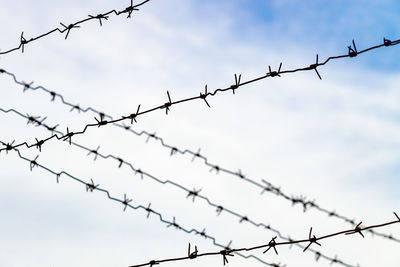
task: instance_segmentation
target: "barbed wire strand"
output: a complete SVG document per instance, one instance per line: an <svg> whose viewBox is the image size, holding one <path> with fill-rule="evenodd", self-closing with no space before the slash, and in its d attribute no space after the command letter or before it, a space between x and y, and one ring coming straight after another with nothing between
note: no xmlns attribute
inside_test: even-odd
<svg viewBox="0 0 400 267"><path fill-rule="evenodd" d="M233 92L240 87L262 80L266 78L280 76L282 74L294 73L294 72L314 70L317 71L317 67L324 65L333 60L342 58L355 57L360 54L385 46L388 47L400 44L400 40L392 41L384 38L384 43L370 47L360 51L357 50L353 39L353 48L348 45L348 54L330 57L321 63L315 63L306 67L289 70L281 70L282 62L277 71L272 71L269 65L269 72L265 75L240 83L241 74L239 75L239 79L235 78L235 84L223 89L216 89L212 92L209 92L206 84L204 93L200 93L200 95L175 101L172 101L169 93L167 90L168 97L168 101L161 105L142 111L140 111L140 104L139 104L136 112L126 116L121 116L121 118L107 121L100 117L100 121L96 119L96 123L86 124L82 131L71 132L67 128L67 134L61 137L54 135L43 140L44 143L54 138L61 140L71 140L72 137L78 135L85 133L89 127L99 127L107 125L107 124L130 120L132 124L138 116L146 114L161 109L165 109L168 116L171 106L182 103L199 99L205 101L208 107L210 106L206 99L209 96L214 96L219 92L224 92L232 90ZM17 148L24 145L28 148L35 147L35 144L29 145L26 141L17 145L14 145L13 148ZM0 151L5 150L3 147Z"/></svg>
<svg viewBox="0 0 400 267"><path fill-rule="evenodd" d="M28 162L31 172L35 168L39 167L40 168L55 175L58 184L61 176L63 175L71 179L84 185L87 192L99 191L105 193L110 200L118 202L123 204L123 211L125 211L128 207L134 210L144 210L147 214L147 219L152 214L157 215L158 219L168 227L172 227L178 230L180 230L188 234L194 234L202 236L206 239L210 239L215 246L225 249L229 249L231 242L228 246L218 243L215 237L205 233L205 230L200 231L194 228L190 229L184 227L177 223L176 217L174 216L172 221L165 219L161 213L151 208L151 202L148 206L140 205L134 205L130 204L132 200L126 197L126 194L124 194L124 199L120 199L112 196L108 190L102 188L91 179L90 178L90 182L86 182L78 177L74 176L66 171L62 171L58 172L51 169L37 162L38 156L34 159L30 159L23 156L18 149L14 148L12 150L16 152L19 158ZM273 267L284 267L279 263L269 263L258 257L254 255L245 255L239 252L233 252L241 257L248 259L252 258L266 265ZM0 141L1 144L8 145L2 141Z"/></svg>
<svg viewBox="0 0 400 267"><path fill-rule="evenodd" d="M303 211L313 208L328 215L342 220L354 226L356 223L355 219L351 219L334 211L321 207L313 201L309 201L303 196L291 196L284 192L278 187L263 179L261 183L242 174L241 171L233 171L216 164L210 163L207 157L200 154L200 151L195 152L188 149L180 149L174 146L169 145L160 137L155 134L144 131L138 132L134 131L131 127L123 124L115 123L127 119L131 119L131 125L137 116L161 108L165 108L167 113L170 106L174 104L200 98L205 100L209 107L209 103L205 99L209 95L215 95L217 92L231 90L234 92L238 87L269 77L280 76L280 74L314 69L320 77L316 67L327 64L330 60L347 57L354 57L362 53L385 46L387 47L399 44L400 40L392 41L384 38L382 44L365 49L358 52L356 46L353 40L353 47L349 46L349 50L347 55L338 56L334 57L330 57L322 63L318 63L318 55L315 63L307 67L293 70L281 71L280 65L278 72L271 72L270 66L267 75L241 83L241 75L237 76L235 73L235 84L225 89L217 89L212 93L208 92L206 87L205 94L200 93L200 97L191 98L184 100L172 102L168 91L169 102L163 105L144 112L139 112L140 104L136 112L127 117L115 120L110 116L91 107L84 109L77 105L72 104L66 101L63 96L53 91L47 89L41 86L33 87L32 82L28 83L17 81L16 75L0 68L0 73L4 73L13 77L14 82L24 86L24 91L29 90L43 90L51 95L51 100L54 101L55 97L59 97L64 105L71 106L71 111L75 109L84 112L92 111L100 116L100 120L95 119L98 123L87 125L82 132L75 133L68 130L67 134L60 137L56 136L52 136L43 141L43 143L54 137L58 139L65 139L70 140L73 135L84 133L89 126L95 126L99 127L108 124L112 124L129 131L139 136L144 134L148 137L146 142L151 138L160 141L161 145L171 150L171 155L178 153L183 154L190 154L193 156L192 161L196 158L201 158L205 164L218 173L220 171L235 176L248 183L261 189L261 193L268 192L283 198L291 202L293 206L298 205L303 206ZM400 240L388 235L372 231L376 235L396 242L400 242ZM29 145L26 142L12 147L18 147L24 145L34 148L35 144ZM108 117L110 120L103 120ZM5 150L3 147L0 151Z"/></svg>
<svg viewBox="0 0 400 267"><path fill-rule="evenodd" d="M72 29L79 28L81 24L85 23L92 20L98 20L101 27L104 20L108 20L110 14L114 14L117 16L128 13L127 18L131 18L132 11L139 11L138 7L140 7L151 0L145 0L133 6L133 0L131 0L130 5L124 9L120 11L114 9L105 13L100 14L96 15L88 15L88 18L83 19L74 23L68 25L68 26L60 22L60 25L64 28L57 27L45 33L32 38L28 39L24 37L24 32L21 33L20 38L20 44L13 48L6 51L0 51L0 55L7 54L20 49L24 52L25 45L33 41L40 39L56 32L58 32L62 34L66 32L65 39L67 39Z"/></svg>
<svg viewBox="0 0 400 267"><path fill-rule="evenodd" d="M167 90L168 97L168 101L161 105L142 111L140 111L141 104L139 104L136 112L126 116L121 116L121 118L107 121L100 117L100 121L96 119L96 123L86 124L83 130L75 132L69 132L69 128L66 135L60 137L56 135L47 138L42 142L46 142L54 138L61 140L71 140L72 137L78 135L85 133L89 127L99 127L107 125L107 124L130 120L132 125L138 116L146 114L161 109L165 109L167 115L170 110L171 106L194 100L204 100L209 108L210 106L206 99L208 96L214 96L219 92L224 92L232 90L233 92L240 87L262 80L266 78L280 76L282 74L294 73L294 72L314 70L317 71L317 67L322 66L333 60L350 57L351 58L369 51L386 46L386 47L398 45L400 40L391 41L385 38L384 39L384 43L370 47L360 51L357 50L353 39L353 44L354 48L348 46L348 54L330 57L321 63L315 63L306 67L289 70L281 70L282 62L280 65L278 71L272 71L269 65L269 72L262 76L240 83L241 74L239 75L239 79L235 78L236 83L226 88L215 89L213 92L209 92L206 84L204 93L200 92L198 96L191 97L174 101L172 101L169 93ZM13 148L17 148L24 145L28 148L35 147L35 144L29 145L26 141L17 145L14 145ZM80 110L79 106L75 106L76 109ZM5 150L3 147L0 151Z"/></svg>
<svg viewBox="0 0 400 267"><path fill-rule="evenodd" d="M197 197L205 201L210 206L216 209L217 215L220 215L223 211L239 219L238 222L241 223L246 221L255 227L274 232L276 234L282 239L289 241L292 239L285 236L278 230L269 224L263 223L259 223L249 218L248 216L242 215L238 212L228 208L223 205L214 203L211 199L204 195L200 194L201 189L197 190L195 188L191 190L180 184L168 179L167 180L163 180L139 168L135 168L132 163L124 160L121 157L110 154L106 155L99 152L100 145L95 150L75 142L71 142L71 144L88 152L87 156L94 154L94 160L96 161L98 157L105 159L114 159L117 163L116 167L120 168L124 165L128 166L135 174L140 174L141 178L146 177L163 185L169 184L181 190L185 191L186 197L187 198L191 197L193 202ZM62 132L54 129L54 127L50 127L37 117L26 115L14 109L5 110L0 107L0 111L4 113L14 113L21 117L28 119L28 122L37 126L41 126L52 132L63 134ZM337 256L331 257L325 255L319 251L310 248L309 251L315 254L315 260L317 261L321 258L325 259L333 263L337 263L347 267L356 267L337 258ZM302 249L306 248L302 244L294 244ZM40 141L37 139L38 145L40 145ZM373 230L369 230L370 234Z"/></svg>
<svg viewBox="0 0 400 267"><path fill-rule="evenodd" d="M196 249L196 254L188 254L188 256L184 256L176 258L171 258L159 260L153 260L147 263L132 265L130 267L152 266L158 264L165 262L180 261L185 260L192 259L205 256L222 255L224 263L227 262L226 256L234 256L230 253L241 251L250 251L262 249L266 249L263 253L268 252L271 248L278 254L276 247L284 245L289 245L299 243L309 243L304 250L305 251L313 244L321 246L319 241L341 235L350 235L358 233L364 238L362 232L374 228L378 228L388 226L394 224L400 223L400 217L394 212L393 212L397 220L379 224L373 225L365 227L361 227L361 221L354 229L346 230L318 237L314 236L312 232L312 226L306 239L294 240L286 242L277 242L275 241L277 237L273 237L268 243L256 246L245 248L230 249L226 249L219 251L215 252L197 253L200 252Z"/></svg>
<svg viewBox="0 0 400 267"><path fill-rule="evenodd" d="M124 200L113 197L108 190L99 187L100 185L94 183L92 178L90 183L74 176L65 171L57 172L37 162L38 156L34 159L29 159L23 156L18 149L13 148L12 150L16 151L18 156L29 163L31 172L36 166L56 175L57 182L62 174L75 181L85 185L87 192L100 191L106 194L109 199L123 204L125 209L129 207L135 210L140 209L144 210L149 214L156 214L161 222L165 223L168 227L172 226L189 234L193 232L200 235L213 240L214 245L225 248L222 251L216 252L198 253L197 246L194 252L190 252L190 246L189 244L188 256L176 258L171 258L160 260L152 260L147 263L135 265L131 265L130 267L151 266L164 262L178 261L190 259L194 259L199 257L217 255L222 255L224 264L228 263L227 256L233 256L232 253L235 253L244 257L250 257L258 259L262 262L270 266L276 267L283 266L280 264L263 262L261 259L253 255L248 255L238 254L239 252L257 250L264 248L267 249L262 253L266 253L272 247L277 255L278 253L275 247L285 245L291 245L299 243L308 243L308 244L303 251L304 252L313 244L321 245L318 241L340 235L350 235L358 233L364 238L362 232L370 229L383 227L398 223L400 223L400 217L394 212L393 212L397 220L380 224L363 227L361 226L362 222L359 223L354 229L346 230L318 237L312 234L312 226L310 229L309 234L307 239L294 240L283 242L277 242L275 241L277 237L274 237L266 244L245 248L230 248L229 246L224 246L215 242L215 238L205 234L204 230L201 232L195 229L187 230L176 223L175 216L172 221L165 220L160 213L155 211L148 206L139 205L135 206L130 204L131 199L127 199L124 193ZM8 145L2 141L0 141L4 145Z"/></svg>

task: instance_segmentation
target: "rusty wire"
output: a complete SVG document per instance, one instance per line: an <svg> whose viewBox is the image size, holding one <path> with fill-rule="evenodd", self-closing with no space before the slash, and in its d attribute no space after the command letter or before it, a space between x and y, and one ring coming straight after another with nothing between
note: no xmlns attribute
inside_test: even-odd
<svg viewBox="0 0 400 267"><path fill-rule="evenodd" d="M238 212L223 205L215 203L207 196L200 194L201 189L196 190L195 188L191 190L180 184L172 180L164 180L155 176L140 168L135 168L133 164L125 160L118 156L110 154L103 154L99 151L100 145L95 149L89 148L76 142L71 142L71 144L86 151L88 156L93 155L94 162L99 157L105 159L112 159L116 161L116 167L121 168L124 164L133 171L135 175L139 174L142 179L145 177L163 185L171 185L185 192L187 198L191 198L194 203L196 197L205 201L209 206L214 208L218 217L223 211L237 218L239 223L246 222L255 227L265 230L271 231L278 235L282 239L290 241L290 237L284 236L280 231L269 224L261 222L257 222L245 215L243 215ZM28 122L36 126L40 126L45 128L51 132L55 132L63 135L63 133L44 123L43 120L38 120L39 116L34 116L26 115L14 109L5 110L0 107L0 111L4 113L13 113L28 120ZM325 259L330 262L334 262L347 267L356 267L337 258L337 256L333 257L325 255L319 251L310 248L309 251L315 254L315 260L317 261L321 258ZM302 244L294 244L302 249L306 248ZM371 229L367 231L372 234L374 233ZM5 146L10 146L13 143L7 144Z"/></svg>
<svg viewBox="0 0 400 267"><path fill-rule="evenodd" d="M333 210L327 209L318 205L315 201L311 201L302 196L291 196L281 190L281 188L274 185L268 181L262 179L262 183L247 177L239 171L234 171L209 162L207 157L200 154L200 150L196 152L188 149L180 149L175 146L169 145L160 137L154 133L150 133L145 131L137 132L126 125L117 122L128 119L133 123L139 115L159 109L166 109L167 115L171 105L196 99L204 99L208 107L210 106L206 99L207 96L212 96L221 91L227 91L232 90L233 93L241 86L269 77L281 76L279 74L310 70L315 70L319 78L321 77L317 70L318 66L324 65L333 59L348 57L354 57L362 53L385 46L387 47L399 44L400 40L391 41L385 38L382 44L358 51L354 41L352 42L352 46L348 46L348 54L340 56L330 57L321 63L318 63L318 55L315 63L307 67L292 70L282 71L280 65L278 71L272 71L270 67L268 69L269 72L264 76L241 83L241 75L235 75L235 83L229 87L222 89L217 89L211 94L206 86L204 94L200 92L200 96L172 102L168 91L168 102L160 106L146 111L140 112L140 104L135 113L116 120L111 116L99 111L92 107L82 108L78 105L66 101L62 95L41 86L32 86L33 82L29 83L18 81L15 74L0 68L0 73L4 73L13 77L14 82L23 86L23 91L30 90L41 90L50 94L52 102L57 97L61 99L62 103L70 107L74 110L85 112L90 111L98 115L100 119L95 118L97 123L95 124L89 124L80 132L69 132L61 137L54 135L41 141L41 145L38 147L37 143L29 145L25 142L12 147L18 147L23 145L40 148L43 143L55 137L60 140L66 140L71 141L72 136L84 133L88 127L93 126L99 127L108 124L112 124L131 132L138 136L147 135L147 141L151 138L159 140L162 146L171 150L171 156L177 153L184 154L189 154L193 156L193 160L198 157L203 160L204 164L214 170L218 173L220 171L230 175L235 176L248 183L261 189L261 193L268 192L274 194L287 200L293 205L299 205L303 207L303 211L313 208L328 215L342 220L355 226L356 220L340 214ZM370 232L376 235L399 243L400 241L392 236L372 231ZM7 150L7 147L0 149L0 151Z"/></svg>
<svg viewBox="0 0 400 267"><path fill-rule="evenodd" d="M83 180L71 174L66 171L60 171L58 172L38 163L38 155L34 159L30 159L23 156L17 148L10 149L16 152L19 158L28 162L31 172L36 168L40 168L56 176L57 183L59 183L61 176L65 176L70 179L84 185L87 192L91 192L98 191L105 193L110 200L118 202L123 205L123 211L125 211L128 207L134 210L142 210L146 212L147 219L152 214L156 215L161 222L167 225L167 228L171 227L189 234L193 233L200 236L212 241L213 245L225 249L229 249L230 244L227 246L217 242L216 238L213 236L205 233L205 229L201 231L194 228L186 228L181 225L177 223L175 216L172 220L165 219L161 213L151 208L151 203L147 206L139 204L135 206L136 205L130 204L132 199L127 198L126 194L124 194L124 198L122 199L112 196L108 190L102 188L91 179L90 178L90 182L86 182ZM269 263L258 257L254 255L245 255L239 252L233 252L241 257L248 259L252 258L266 265L273 267L284 267L279 263ZM0 140L1 144L6 145L8 144Z"/></svg>
<svg viewBox="0 0 400 267"><path fill-rule="evenodd" d="M98 20L101 27L103 23L102 19L103 20L108 20L110 14L114 14L118 16L122 14L128 14L127 18L131 18L132 12L134 11L138 11L138 8L151 0L145 0L139 3L140 4L133 5L133 0L131 0L130 5L122 10L118 11L114 9L110 11L96 15L90 15L86 18L70 24L66 25L60 21L61 29L57 27L45 33L29 39L25 38L23 31L20 36L20 41L19 45L13 48L6 51L0 51L0 55L7 54L17 50L21 50L23 54L25 45L33 41L40 39L56 32L62 33L66 32L65 39L67 39L72 29L79 28L81 24L85 23L92 20Z"/></svg>

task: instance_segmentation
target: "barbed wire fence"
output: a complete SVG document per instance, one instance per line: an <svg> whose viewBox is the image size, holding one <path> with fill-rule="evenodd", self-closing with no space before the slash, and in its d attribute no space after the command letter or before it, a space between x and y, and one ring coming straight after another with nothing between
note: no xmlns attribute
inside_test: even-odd
<svg viewBox="0 0 400 267"><path fill-rule="evenodd" d="M151 266L166 262L188 260L206 256L221 255L223 258L223 265L229 262L227 256L234 256L233 253L246 258L253 258L269 266L276 267L286 266L279 263L269 263L254 255L244 255L239 252L267 249L262 253L268 252L271 248L278 255L277 246L290 245L303 243L307 243L302 252L309 250L312 244L321 245L318 241L341 235L345 235L360 234L364 239L363 231L368 231L375 228L379 228L395 224L400 223L400 218L395 211L394 213L396 220L374 225L363 227L361 226L362 222L359 222L354 229L345 230L317 237L312 232L311 226L307 239L291 240L280 242L276 242L277 236L273 237L268 243L246 248L231 248L217 243L216 238L196 229L185 228L178 224L174 216L172 221L164 219L161 213L150 208L151 204L147 206L130 204L131 200L124 193L124 198L120 199L112 196L108 190L102 188L91 179L90 183L74 176L66 171L57 171L53 170L48 167L38 163L38 155L34 159L30 159L23 156L18 149L11 149L16 152L19 158L29 163L29 167L32 172L34 168L40 168L56 176L57 183L62 175L63 175L85 186L87 192L99 191L105 193L110 200L120 202L123 206L123 212L129 207L134 210L144 210L147 214L147 219L152 214L157 215L160 221L170 227L171 226L188 234L194 233L207 239L211 239L214 245L224 249L217 252L198 253L197 245L192 253L189 245L187 256L157 260L153 260L142 264L132 265L129 267ZM339 263L345 266L352 266L342 262L335 257L330 261L333 263ZM0 140L3 145L7 144Z"/></svg>
<svg viewBox="0 0 400 267"><path fill-rule="evenodd" d="M301 194L296 194L302 197L296 197L295 194L290 195L284 192L281 188L262 178L261 183L245 175L241 172L240 167L235 171L214 163L209 162L208 157L200 153L200 149L196 152L187 148L185 149L175 146L167 144L163 138L147 131L143 130L139 132L124 124L116 123L111 123L112 125L130 132L139 137L143 135L147 136L146 143L151 139L157 140L161 146L167 148L172 156L178 153L182 155L188 154L192 156L192 162L197 158L202 160L205 165L211 168L210 171L222 172L232 176L236 177L245 182L260 189L262 194L266 192L282 198L288 201L292 206L301 205L304 212L310 209L315 209L332 217L342 220L354 226L356 225L356 220L340 214L334 210L330 210L317 204L315 200L311 201ZM89 106L85 108L73 104L67 101L64 96L54 91L48 89L42 86L32 86L33 82L29 83L18 81L16 75L1 68L0 72L12 77L14 82L19 85L23 86L23 92L30 91L43 91L50 94L52 103L57 98L61 99L61 103L71 108L70 111L76 110L84 113L91 112L99 116L101 122L105 117L109 120L113 120L112 116L100 111L93 107ZM28 120L28 123L36 124L39 126L43 126L53 134L54 132L63 136L66 134L56 130L59 124L51 127L43 123L43 116L26 116L19 112L14 110L10 110L23 117ZM387 234L377 232L371 229L369 232L374 235L391 240L400 243L400 239ZM119 161L119 167L124 162L120 157L109 156ZM99 155L97 150L87 150L96 156ZM41 148L40 141L37 140L37 148ZM1 111L6 112L2 108Z"/></svg>
<svg viewBox="0 0 400 267"><path fill-rule="evenodd" d="M128 207L134 210L142 210L147 213L146 218L148 218L152 214L156 215L160 221L162 223L167 225L167 227L171 227L189 234L193 233L207 239L210 239L215 246L222 248L227 249L227 246L222 244L218 243L215 237L211 235L205 233L204 230L198 230L194 228L186 228L177 223L175 215L172 220L165 219L161 213L151 208L151 202L148 206L140 205L134 205L129 203L133 200L128 198L125 193L123 199L112 196L108 190L102 188L91 179L90 178L90 182L86 182L83 180L73 175L66 171L57 171L53 170L48 167L38 163L38 159L39 155L32 159L27 158L22 155L19 150L15 149L11 149L16 152L19 158L29 163L29 167L32 172L34 168L40 168L56 176L56 181L58 183L62 175L76 182L80 183L85 186L87 192L99 191L105 193L108 198L113 201L120 202L123 206L123 211L125 211ZM239 250L238 252L234 252L241 257L246 258L252 258L266 265L274 267L282 267L281 264L273 263L269 263L256 256L252 255L247 255L241 254ZM5 144L2 140L0 143ZM351 267L351 265L345 265Z"/></svg>
<svg viewBox="0 0 400 267"><path fill-rule="evenodd" d="M320 62L317 54L315 63L305 67L288 70L282 70L282 62L275 72L268 66L267 74L242 82L242 75L234 75L235 80L233 84L225 88L219 88L209 92L207 84L199 95L188 98L172 101L171 93L167 90L167 102L158 106L142 111L140 103L134 112L116 119L91 107L82 108L64 100L64 96L41 86L33 86L33 82L29 83L18 81L15 74L0 68L0 74L6 74L13 77L14 82L23 86L23 91L32 90L42 90L51 95L51 101L54 101L56 97L60 98L62 103L74 110L86 112L90 111L96 114L95 123L89 123L80 131L71 131L68 127L66 133L57 129L58 125L50 126L44 122L47 117L26 115L14 109L0 109L4 113L13 113L27 120L28 124L44 127L51 132L51 136L40 140L35 138L36 142L32 143L25 142L14 145L14 141L0 141L3 146L0 152L7 152L15 151L20 159L28 162L31 171L38 167L56 176L57 183L62 175L85 186L87 192L100 191L107 195L108 199L121 203L124 211L128 208L145 211L148 217L152 214L158 216L160 222L189 234L193 233L211 240L214 245L223 249L219 251L200 253L196 245L192 251L190 242L186 256L150 261L142 264L132 265L132 267L157 265L161 263L195 259L200 257L211 256L222 256L223 265L227 264L229 256L238 255L245 258L253 258L264 264L274 267L283 267L282 263L270 263L257 256L241 254L245 252L264 249L263 254L271 250L278 254L277 246L294 245L300 247L304 252L308 251L314 253L316 261L323 258L331 262L351 267L353 266L335 257L330 257L311 247L316 245L321 246L320 241L340 235L360 234L364 239L364 231L396 242L400 240L390 235L377 232L373 229L389 226L400 222L399 216L394 212L396 220L384 223L362 227L362 223L333 211L321 207L314 201L309 201L304 197L291 196L284 192L278 187L263 179L259 182L246 176L239 171L233 171L218 164L210 163L207 157L200 154L200 150L196 152L188 149L183 149L167 144L164 139L152 133L145 131L137 132L127 125L120 123L127 120L132 124L139 116L158 110L164 110L167 115L173 105L196 100L204 101L207 107L212 107L206 99L220 92L231 92L235 95L235 90L245 85L254 83L269 77L279 77L284 74L302 71L315 71L318 78L322 78L317 68L337 59L355 57L366 52L380 48L398 45L400 40L391 41L385 38L381 44L358 51L354 39L348 49L348 53L343 55L328 57L325 61ZM191 190L176 182L158 178L113 154L104 154L99 151L100 146L93 149L72 140L73 136L84 134L89 127L99 127L111 124L133 133L138 136L147 135L147 141L152 138L159 141L161 145L171 151L171 156L177 153L191 155L194 159L198 158L202 159L204 164L217 172L222 172L238 178L261 189L261 193L268 192L286 200L294 205L298 204L302 206L304 211L314 209L351 224L354 228L316 237L310 228L308 238L296 240L291 239L266 223L259 223L250 218L222 205L212 202L210 198L200 193L199 189ZM197 198L204 200L208 205L216 209L217 213L226 212L237 218L241 222L247 222L256 227L271 231L277 235L268 242L261 245L241 248L230 248L230 244L225 246L216 241L215 237L193 228L186 228L177 223L175 217L171 220L167 220L160 212L153 210L150 206L129 204L132 200L125 194L123 199L112 196L108 190L102 188L92 180L88 182L76 177L65 171L55 171L50 168L38 163L38 157L31 159L24 157L18 149L18 147L37 148L41 153L43 144L52 139L66 141L70 144L86 151L88 156L93 155L95 160L99 157L105 159L112 159L118 164L114 165L119 168L126 165L135 173L164 185L169 184L185 192L186 198L192 198L193 202ZM31 42L57 32L66 33L65 40L69 35L70 31L91 20L98 20L100 26L112 14L119 15L126 14L129 19L133 11L137 11L138 7L150 1L146 0L134 6L132 0L130 6L120 11L113 10L78 21L67 26L62 23L63 29L57 28L43 34L26 40L22 32L20 38L20 44L16 47L0 53L5 54L18 50L24 51L24 46ZM284 241L280 242L276 241L278 237Z"/></svg>
<svg viewBox="0 0 400 267"><path fill-rule="evenodd" d="M184 191L184 195L186 195L186 199L191 198L193 202L198 198L206 202L208 206L212 207L215 211L217 216L224 212L229 214L232 216L237 218L239 223L246 222L255 227L272 232L278 235L282 240L290 241L291 238L281 233L281 231L267 223L261 222L257 222L245 215L241 214L236 210L228 208L224 205L215 203L208 197L200 193L201 189L194 189L192 190L172 180L167 180L157 177L142 169L134 166L132 163L124 160L118 156L110 154L103 154L99 151L100 145L94 150L76 142L71 142L72 145L88 152L87 156L94 155L94 161L96 161L98 157L105 159L111 159L116 161L115 167L120 168L123 166L127 166L136 175L140 175L141 178L148 178L162 185L170 185L180 190ZM32 121L32 116L26 115L13 109L7 110L0 108L0 111L4 113L13 113L27 120L29 125L30 124L43 127L52 132L63 134L63 133L46 124L42 121L36 119ZM317 261L321 258L331 262L340 264L349 267L353 267L355 266L345 262L337 257L328 256L321 252L311 248L307 250L315 254L315 260ZM368 228L368 232L373 235L377 233L373 230ZM306 248L298 243L293 244L302 249ZM398 240L393 237L390 235L393 240ZM11 145L3 143L5 145Z"/></svg>

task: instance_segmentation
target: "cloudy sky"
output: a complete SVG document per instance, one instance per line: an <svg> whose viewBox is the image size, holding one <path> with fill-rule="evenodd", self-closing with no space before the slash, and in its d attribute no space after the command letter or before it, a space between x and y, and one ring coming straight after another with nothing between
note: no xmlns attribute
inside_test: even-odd
<svg viewBox="0 0 400 267"><path fill-rule="evenodd" d="M172 181L190 190L200 190L202 196L255 222L267 225L294 239L306 239L311 226L316 236L352 228L350 224L313 209L303 212L303 208L268 192L260 194L261 189L230 174L214 171L200 159L192 160L190 153L170 155L171 151L146 133L154 133L170 146L201 153L212 164L244 175L262 185L265 179L290 196L304 197L331 211L370 225L394 220L393 210L400 213L399 187L400 133L399 46L381 48L350 59L339 59L319 68L322 80L313 72L294 73L266 79L207 99L211 109L201 99L172 106L167 115L161 110L140 116L130 129L147 132L141 136L111 125L89 129L85 134L72 137L75 143L105 155L112 155L162 181ZM310 66L318 53L321 62L330 56L346 54L353 38L359 50L382 43L383 38L399 39L399 18L400 4L396 1L231 1L151 0L131 17L110 15L101 28L98 21L90 21L71 31L66 41L65 34L55 33L26 45L23 53L16 51L0 56L0 68L14 74L17 80L58 92L68 102L83 108L91 107L116 118L134 113L140 103L143 110L168 102L167 90L173 101L199 95L207 84L209 90L227 87L234 83L234 74L241 74L242 81L265 75L269 64L274 71L282 61L282 70ZM55 175L37 166L30 170L30 163L20 159L15 151L0 152L0 266L127 266L164 258L186 256L189 242L203 252L222 250L209 239L177 230L160 221L157 215L124 207L121 203L109 200L104 192L87 192L84 186L62 174L57 184ZM227 212L218 213L204 199L187 197L187 192L170 183L162 184L147 176L142 177L125 164L118 168L118 159L96 157L80 147L52 139L43 145L42 150L21 148L20 155L36 161L57 173L64 171L86 182L94 181L116 198L124 200L124 193L132 206L150 206L167 221L174 221L186 229L195 229L215 238L217 244L227 245L232 239L231 248L247 247L268 243L277 233L253 225ZM130 1L87 0L79 1L18 0L1 2L0 52L18 46L21 32L28 39L58 27L114 9L123 11ZM82 130L85 125L94 122L98 114L73 110L42 90L24 90L8 73L0 75L0 108L39 117L62 132ZM399 266L399 243L365 233L365 240L359 235L338 237L321 241L322 247L310 246L331 258L335 257L352 266ZM51 135L44 127L36 127L14 112L0 112L2 142L31 143ZM330 266L331 262L322 258L316 263L314 253L287 246L278 248L279 255L261 250L249 253L268 263L281 263L290 266ZM165 266L222 266L222 256L214 256L188 261L161 264ZM229 258L229 266L266 266L255 258L245 259L236 255ZM400 226L394 225L376 230L400 238Z"/></svg>

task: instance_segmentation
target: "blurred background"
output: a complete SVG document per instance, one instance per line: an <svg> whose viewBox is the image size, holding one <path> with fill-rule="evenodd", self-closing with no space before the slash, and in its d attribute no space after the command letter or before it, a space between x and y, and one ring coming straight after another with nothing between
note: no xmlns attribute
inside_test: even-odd
<svg viewBox="0 0 400 267"><path fill-rule="evenodd" d="M116 118L134 113L139 103L143 111L167 102L167 89L173 101L199 95L207 83L209 91L234 85L234 74L241 74L242 81L264 75L270 66L275 71L282 61L282 70L310 66L318 53L321 62L330 56L346 54L354 38L358 50L383 43L383 38L399 39L400 4L396 1L234 1L150 0L129 18L112 15L100 25L98 21L90 21L71 31L65 41L65 34L56 33L25 45L23 54L20 50L0 56L0 68L14 74L18 81L46 88L62 95L66 101L84 109L90 107ZM395 220L392 211L400 212L399 187L400 132L399 83L400 59L399 46L381 48L356 57L336 60L318 69L322 80L312 71L289 74L263 80L207 99L211 109L201 99L172 106L167 116L163 110L139 116L136 123L123 122L137 132L145 131L163 139L164 143L182 150L199 151L212 165L238 172L261 184L265 180L280 188L287 195L312 201L324 208L368 225ZM108 199L102 191L87 192L85 186L63 175L57 180L55 175L21 160L15 150L0 153L0 266L108 266L127 266L164 258L186 256L189 242L203 252L222 250L209 239L168 227L153 213L148 218L145 210L124 209L124 205ZM106 155L110 154L163 181L173 181L191 190L197 190L211 201L259 223L267 225L294 239L306 239L311 226L316 236L352 228L350 224L311 208L304 212L302 207L255 186L233 175L217 171L189 154L174 154L157 139L145 134L138 136L121 128L109 125L99 128L89 128L85 134L74 136L71 141ZM217 243L235 248L267 244L276 233L251 224L223 211L220 215L204 199L188 197L186 192L170 184L162 184L139 174L112 158L104 159L76 146L52 139L39 149L20 147L20 154L37 162L57 172L65 171L87 182L93 181L116 198L124 199L124 193L133 206L148 206L186 229L196 229L214 237ZM114 9L123 11L131 1L86 0L82 1L15 0L1 2L0 50L4 51L19 45L21 31L27 40L57 27ZM46 119L45 123L62 131L79 131L100 117L91 112L81 112L63 104L58 97L51 103L51 95L40 90L26 90L6 73L0 73L0 107ZM321 241L322 247L310 246L331 258L336 258L352 266L399 266L399 243L366 233L364 239L359 235L336 237ZM43 127L38 127L14 113L0 112L0 141L7 143L35 142L52 134ZM279 255L261 250L249 253L268 263L281 263L289 266L330 266L332 262L322 258L317 261L314 253L292 246L278 247ZM212 256L189 261L165 263L161 266L223 266L222 256ZM246 259L237 255L229 258L229 266L266 266L255 258ZM394 225L376 230L400 238L400 226Z"/></svg>

